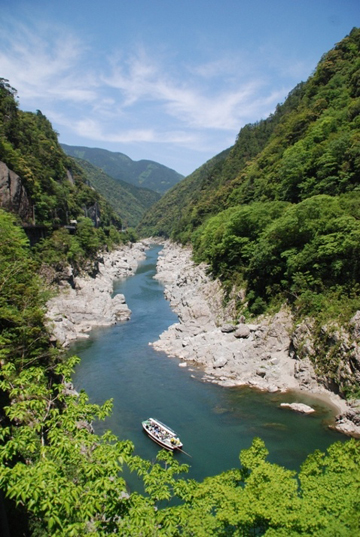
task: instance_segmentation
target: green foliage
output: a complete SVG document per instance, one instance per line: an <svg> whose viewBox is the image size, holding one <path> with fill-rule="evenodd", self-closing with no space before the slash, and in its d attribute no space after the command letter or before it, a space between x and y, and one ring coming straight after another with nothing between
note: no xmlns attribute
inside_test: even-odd
<svg viewBox="0 0 360 537"><path fill-rule="evenodd" d="M358 260L360 244L360 229L358 220L345 212L339 203L339 199L326 196L315 196L287 209L284 214L265 230L262 235L249 265L248 275L250 287L256 290L259 295L265 297L271 297L275 289L296 292L299 285L299 274L310 275L312 279L313 290L320 292L325 288L335 284L341 285L348 290L359 280L359 264Z"/></svg>
<svg viewBox="0 0 360 537"><path fill-rule="evenodd" d="M45 301L46 297L42 291L40 281L36 274L37 266L32 258L27 239L24 233L19 226L15 225L15 220L13 216L0 210L0 360L2 365L10 361L16 364L17 368L22 369L26 364L31 363L35 360L44 360L49 358L48 337L44 324Z"/></svg>
<svg viewBox="0 0 360 537"><path fill-rule="evenodd" d="M360 278L359 256L360 252L360 238L359 215L360 198L358 193L336 197L315 196L293 205L283 202L256 202L252 204L230 208L207 220L193 235L195 261L208 263L213 274L225 281L239 282L247 287L247 298L250 310L254 314L262 313L268 304L275 300L281 302L286 300L293 304L296 312L302 315L311 314L320 315L322 311L335 314L334 309L323 306L331 295L333 303L349 302L349 297L353 296ZM347 314L351 315L359 304L359 300L354 300L350 311L346 308Z"/></svg>
<svg viewBox="0 0 360 537"><path fill-rule="evenodd" d="M92 187L103 196L111 206L122 221L125 227L137 225L145 211L161 198L159 194L149 189L134 186L120 179L115 179L108 175L101 169L82 159L76 158L76 162L83 170L87 180Z"/></svg>
<svg viewBox="0 0 360 537"><path fill-rule="evenodd" d="M163 194L181 180L183 176L161 164L147 160L133 161L127 156L118 152L111 152L103 149L73 146L62 144L62 147L67 155L81 159L99 168L106 174L115 180L119 180L122 185L126 182L132 185L143 189L141 196L143 196L146 190L151 190L161 195Z"/></svg>
<svg viewBox="0 0 360 537"><path fill-rule="evenodd" d="M267 203L255 203L250 205L230 208L210 219L194 233L193 240L196 261L205 261L209 263L213 272L217 276L226 277L235 271L245 274L245 270L252 258L255 245L264 229L284 212L288 204L281 202L271 202Z"/></svg>
<svg viewBox="0 0 360 537"><path fill-rule="evenodd" d="M347 536L357 535L360 521L358 496L360 487L358 465L360 454L359 443L353 440L345 444L333 444L326 455L318 452L309 457L298 474L266 461L268 453L261 439L254 439L252 447L240 453L242 467L205 480L199 484L193 483L183 505L172 509L167 515L175 516L177 531L173 535L198 536L220 535L249 536L253 535L282 536L312 535Z"/></svg>
<svg viewBox="0 0 360 537"><path fill-rule="evenodd" d="M121 221L107 202L89 185L82 169L70 158L65 155L57 139L57 135L46 117L38 110L36 114L19 110L15 98L16 92L4 79L0 79L0 158L8 167L19 175L27 194L31 207L30 215L35 218L25 224L34 225L45 227L48 231L43 250L49 255L45 262L63 263L65 258L78 264L85 256L93 256L96 248L104 247L122 240L118 237L109 239L109 230L115 227L121 228ZM65 231L58 230L77 220L76 237L66 238ZM92 221L95 225L83 220L84 216ZM50 237L55 231L55 238ZM60 252L55 250L60 245Z"/></svg>
<svg viewBox="0 0 360 537"><path fill-rule="evenodd" d="M99 436L92 432L90 424L94 419L104 419L112 409L110 401L101 406L89 404L86 394L67 395L65 387L77 359L73 357L65 365L59 364L54 371L58 380L50 384L44 368L31 367L17 375L13 367L9 365L3 368L0 388L8 393L11 403L5 410L10 425L0 430L0 487L6 490L7 497L26 507L40 535L107 535L112 532L118 532L122 535L152 534L158 523L155 508L157 503L173 496L178 474L187 470L186 466L180 465L168 454L159 454L159 463L151 464L132 455L133 446L127 441L121 442L109 432ZM129 494L121 471L125 465L143 477L147 497L135 493Z"/></svg>

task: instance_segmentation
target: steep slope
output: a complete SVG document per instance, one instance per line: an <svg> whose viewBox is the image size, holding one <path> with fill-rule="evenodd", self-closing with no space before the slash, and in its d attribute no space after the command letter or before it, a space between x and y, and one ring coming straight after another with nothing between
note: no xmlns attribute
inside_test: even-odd
<svg viewBox="0 0 360 537"><path fill-rule="evenodd" d="M279 309L284 303L291 308L294 322L298 327L293 333L292 344L297 357L311 358L323 383L344 395L360 397L360 362L357 343L359 336L356 326L360 313L360 31L356 28L321 59L313 75L304 83L298 85L267 120L242 128L235 144L215 165L212 161L175 187L146 213L139 229L142 234L155 230L183 243L191 241L196 262L207 262L213 275L219 277L233 299L238 315L253 316ZM172 220L173 204L174 199L181 209Z"/></svg>
<svg viewBox="0 0 360 537"><path fill-rule="evenodd" d="M210 177L218 176L225 159L230 150L228 149L211 159L170 190L153 206L148 211L142 219L137 229L139 233L145 236L162 236L169 237L177 222L180 222L183 216L187 211L189 203L195 203L201 196L204 182Z"/></svg>
<svg viewBox="0 0 360 537"><path fill-rule="evenodd" d="M90 185L105 198L121 219L125 228L129 226L136 227L146 210L159 200L161 195L149 189L139 188L119 179L115 180L99 168L87 161L79 158L73 158L83 170Z"/></svg>
<svg viewBox="0 0 360 537"><path fill-rule="evenodd" d="M80 158L87 161L101 169L107 174L115 179L127 182L135 186L150 189L162 195L184 177L175 171L159 163L147 160L134 161L127 156L119 152L113 152L103 149L78 146L70 146L65 144L61 144L66 154L70 156Z"/></svg>
<svg viewBox="0 0 360 537"><path fill-rule="evenodd" d="M349 35L322 58L315 72L306 83L299 84L268 119L242 128L237 140L216 171L207 163L201 171L201 178L198 184L192 175L185 179L187 183L196 184L195 195L191 188L184 188L184 180L171 191L171 198L180 197L183 209L181 221L173 219L171 229L159 227L159 231L187 241L190 230L194 229L208 217L228 207L255 201L278 200L296 203L317 194L338 195L358 188L360 169L359 153L360 89L359 29L354 29ZM173 209L169 197L165 197L146 214L140 229L145 232L146 226L154 224L160 205L164 222L169 220L166 215L169 200L169 214Z"/></svg>
<svg viewBox="0 0 360 537"><path fill-rule="evenodd" d="M268 119L247 125L241 129L234 145L211 159L165 194L144 216L138 228L139 232L144 235L153 234L170 236L185 243L189 239L193 230L212 214L216 214L227 206L227 201L229 185L235 180L247 164L264 149L275 129L289 109L298 105L303 91L303 84L299 84L290 94L284 104L278 106L275 112Z"/></svg>

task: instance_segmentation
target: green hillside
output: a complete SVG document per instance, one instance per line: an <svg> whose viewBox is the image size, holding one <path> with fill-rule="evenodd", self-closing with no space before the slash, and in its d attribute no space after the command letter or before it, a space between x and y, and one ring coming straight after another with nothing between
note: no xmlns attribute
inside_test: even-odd
<svg viewBox="0 0 360 537"><path fill-rule="evenodd" d="M218 170L218 175L226 156L230 150L226 150L210 160L167 192L143 217L137 229L144 236L162 236L169 237L177 223L182 221L183 215L187 213L188 205L201 197L204 183L210 176L211 180Z"/></svg>
<svg viewBox="0 0 360 537"><path fill-rule="evenodd" d="M4 79L0 79L0 163L2 167L3 177L0 187L0 203L3 208L15 214L18 220L25 228L32 242L36 242L40 262L49 264L59 269L69 262L78 270L87 265L90 258L95 258L99 248L111 248L114 244L128 239L128 235L118 233L122 226L120 217L105 199L95 189L90 186L82 168L70 157L65 154L60 145L56 134L47 118L39 111L35 113L21 111L16 100L16 90Z"/></svg>
<svg viewBox="0 0 360 537"><path fill-rule="evenodd" d="M77 270L97 268L92 263L100 249L109 248L117 241L129 238L117 232L118 218L103 198L89 184L80 166L63 152L49 121L39 112L35 114L19 111L14 90L5 79L0 79L0 159L7 171L6 180L12 180L27 201L22 217L13 198L4 206L8 183L2 185L0 220L0 531L3 536L66 537L119 535L124 536L280 536L352 537L360 533L359 486L360 444L356 439L333 444L325 454L318 451L308 457L297 472L267 461L268 451L259 437L240 454L238 466L219 475L208 477L201 483L184 478L188 466L171 453L160 451L155 461L147 461L138 456L131 442L117 438L109 431L97 435L90 424L111 414L111 400L101 406L89 402L86 393L75 394L70 385L77 357L68 358L52 339L45 318L48 293L42 277L44 265L59 273L70 261ZM173 189L152 211L155 217L146 216L148 224L183 241L192 240L197 260L205 260L228 288L246 286L248 303L237 305L247 315L259 313L286 301L298 317L316 316L316 365L326 373L329 384L346 395L359 398L359 357L338 336L359 304L360 217L359 178L360 162L360 30L355 30L323 58L313 76L304 84L299 86L268 120L243 128L234 146L217 156ZM23 225L30 226L35 214L37 225L46 231L45 241L30 249ZM344 323L332 332L335 352L331 360L322 363L329 319ZM340 350L346 353L346 382L336 384ZM137 476L140 492L129 489L127 481L130 472ZM68 220L77 220L70 235Z"/></svg>
<svg viewBox="0 0 360 537"><path fill-rule="evenodd" d="M95 166L101 169L107 174L117 180L121 180L136 186L152 190L162 195L173 186L181 180L183 176L175 171L159 163L147 160L134 161L127 156L119 152L112 152L104 149L73 146L61 144L66 154L88 161Z"/></svg>
<svg viewBox="0 0 360 537"><path fill-rule="evenodd" d="M136 227L146 210L150 208L162 196L152 190L144 188L139 188L119 179L116 180L105 173L102 169L98 168L85 160L73 157L83 171L89 184L107 200L116 213L122 220L124 228L131 227Z"/></svg>
<svg viewBox="0 0 360 537"><path fill-rule="evenodd" d="M338 363L334 357L331 363L322 358L327 344L324 340L323 323L347 327L350 319L360 307L359 287L360 283L360 29L354 30L322 58L313 75L304 83L300 83L267 119L242 128L233 147L211 160L177 185L147 212L138 228L141 234L158 233L184 243L193 243L195 261L208 263L212 273L221 279L231 295L240 287L246 291L245 300L241 300L242 293L236 293L238 314L257 315L286 304L291 307L296 321L309 316L315 320L313 330L318 353L316 366L319 372L332 379L342 393L360 393L356 379L359 368L348 355L350 373L343 380L338 378Z"/></svg>
<svg viewBox="0 0 360 537"><path fill-rule="evenodd" d="M278 105L275 112L268 119L247 125L241 129L235 144L211 159L175 186L162 197L160 201L145 214L138 228L140 233L144 234L155 233L166 236L171 236L184 242L190 238L191 232L211 214L215 214L227 206L227 200L232 183L239 175L251 160L255 158L266 146L275 129L282 119L289 111L297 106L302 94L303 84L299 84L290 94L284 104Z"/></svg>

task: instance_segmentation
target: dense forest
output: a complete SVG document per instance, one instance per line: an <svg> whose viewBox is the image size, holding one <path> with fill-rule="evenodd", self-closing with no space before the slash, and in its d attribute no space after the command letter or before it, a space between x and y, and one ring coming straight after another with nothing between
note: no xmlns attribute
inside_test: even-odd
<svg viewBox="0 0 360 537"><path fill-rule="evenodd" d="M135 228L146 211L162 197L155 191L145 188L137 187L119 179L115 179L106 173L101 169L93 165L89 161L73 157L76 162L84 172L88 182L96 191L102 195L120 218L124 228L130 227Z"/></svg>
<svg viewBox="0 0 360 537"><path fill-rule="evenodd" d="M130 157L122 153L109 151L104 149L79 146L70 146L66 144L60 144L67 155L87 161L98 168L117 181L119 180L140 188L147 189L162 195L181 180L183 176L174 170L156 162L148 160L133 161Z"/></svg>
<svg viewBox="0 0 360 537"><path fill-rule="evenodd" d="M195 261L206 261L212 274L220 278L229 295L237 296L238 315L254 316L279 309L284 303L291 307L295 323L311 317L317 352L317 370L327 384L333 383L344 396L359 396L360 367L357 358L349 355L347 361L350 375L339 374L339 360L332 356L324 356L327 352L323 326L332 324L334 333L341 326L347 329L349 321L360 307L359 287L360 267L360 29L353 29L350 34L323 56L312 76L304 83L298 84L268 118L242 128L233 147L216 156L171 190L147 212L138 229L140 233L162 235L193 246ZM245 300L244 293L235 292L240 288L246 290Z"/></svg>
<svg viewBox="0 0 360 537"><path fill-rule="evenodd" d="M145 461L135 455L130 441L121 441L110 432L96 435L89 424L111 413L111 400L100 406L90 403L85 393L75 394L68 388L77 357L67 358L53 342L45 321L46 302L50 292L42 274L60 270L68 262L80 272L95 260L100 249L108 249L135 236L118 232L122 223L101 196L87 184L86 177L75 161L64 154L49 121L40 113L21 112L16 101L16 92L5 79L0 80L0 161L20 179L27 202L21 215L15 198L0 208L0 511L2 535L63 536L230 536L359 536L360 519L359 490L360 443L354 439L332 445L326 453L315 452L306 459L298 473L267 462L268 451L261 439L255 438L250 448L241 452L238 467L200 483L185 478L187 465L180 465L172 454L160 451L156 462ZM299 85L269 119L243 128L234 146L220 154L174 188L146 220L147 229L170 235L183 242L192 241L197 260L205 260L214 274L222 279L225 286L247 285L247 314L254 315L281 302L286 297L300 316L328 309L333 316L340 303L345 317L358 308L359 200L360 137L359 132L360 93L359 30L355 30L323 58L314 74L306 84ZM124 471L136 472L143 484L143 493L128 490ZM38 225L44 238L31 248L26 232ZM163 219L155 217L163 206Z"/></svg>

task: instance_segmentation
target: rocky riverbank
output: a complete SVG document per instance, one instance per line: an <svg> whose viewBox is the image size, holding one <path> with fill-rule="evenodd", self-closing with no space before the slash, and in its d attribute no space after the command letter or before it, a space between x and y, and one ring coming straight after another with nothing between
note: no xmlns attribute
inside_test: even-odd
<svg viewBox="0 0 360 537"><path fill-rule="evenodd" d="M113 251L106 253L98 260L96 274L92 276L88 275L74 277L71 269L61 276L59 291L47 304L48 309L47 314L54 340L58 341L62 346L66 347L76 339L89 337L89 333L93 327L110 326L119 321L130 319L131 312L127 305L124 295L120 294L112 297L114 281L133 275L140 260L145 259L145 250L149 245L145 240L136 244L124 245Z"/></svg>
<svg viewBox="0 0 360 537"><path fill-rule="evenodd" d="M272 392L281 391L307 392L324 400L336 408L339 414L335 426L340 431L353 436L360 436L360 422L353 408L349 408L343 399L326 389L318 381L310 360L306 358L299 360L291 351L292 320L290 311L283 309L272 317L263 317L254 324L245 323L245 319L234 323L234 312L231 306L223 307L223 295L219 282L213 280L208 276L204 265L196 266L191 259L191 249L167 242L159 257L156 278L164 284L166 297L179 318L179 322L171 326L152 344L154 348L165 352L170 356L175 356L184 361L181 365L195 363L200 364L204 371L204 380L215 382L224 386L236 386L247 385L255 388Z"/></svg>

